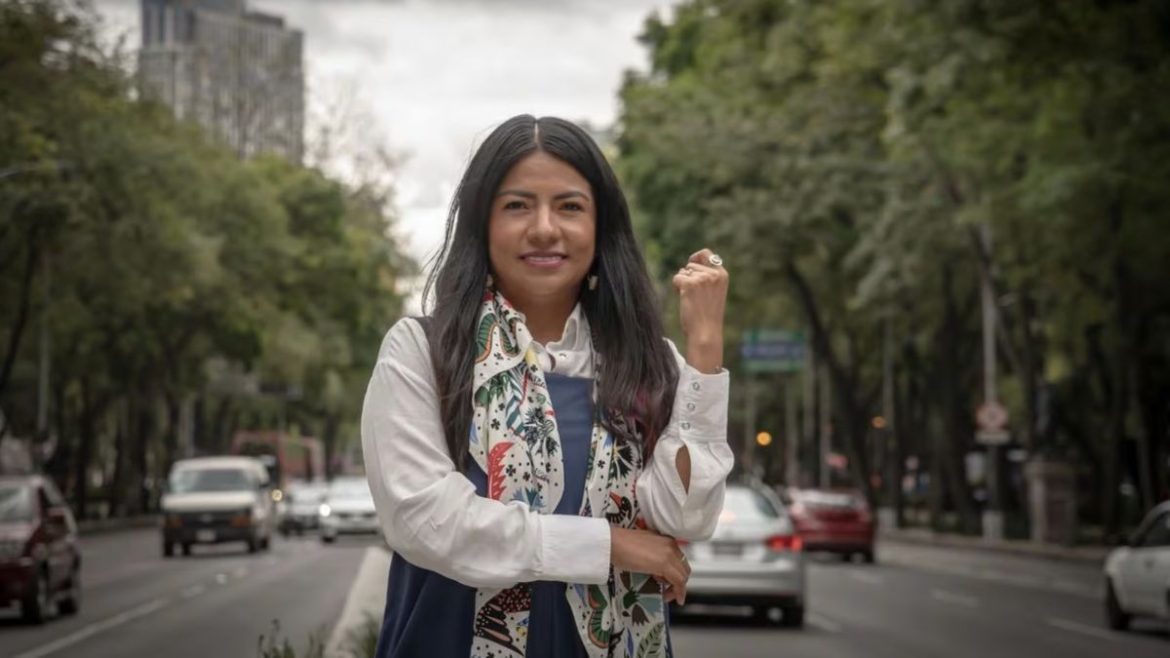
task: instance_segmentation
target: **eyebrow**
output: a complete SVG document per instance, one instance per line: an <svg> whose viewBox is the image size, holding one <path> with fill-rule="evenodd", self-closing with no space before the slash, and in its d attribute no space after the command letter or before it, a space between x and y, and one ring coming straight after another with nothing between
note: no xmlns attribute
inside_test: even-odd
<svg viewBox="0 0 1170 658"><path fill-rule="evenodd" d="M511 195L529 199L537 199L538 195L534 193L526 191L513 189L506 189L497 193L496 198L504 196ZM579 197L586 200L590 200L589 196L582 192L574 190L558 194L553 197L553 201Z"/></svg>

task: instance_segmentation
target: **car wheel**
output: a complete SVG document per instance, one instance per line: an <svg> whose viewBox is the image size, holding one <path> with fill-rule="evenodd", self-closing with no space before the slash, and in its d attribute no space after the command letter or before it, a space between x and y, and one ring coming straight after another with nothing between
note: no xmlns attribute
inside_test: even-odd
<svg viewBox="0 0 1170 658"><path fill-rule="evenodd" d="M782 625L789 628L803 628L805 619L805 608L801 605L789 606L783 608Z"/></svg>
<svg viewBox="0 0 1170 658"><path fill-rule="evenodd" d="M1118 599L1113 585L1111 579L1107 579L1106 586L1105 606L1106 620L1108 627L1114 630L1124 630L1128 628L1132 617L1124 611Z"/></svg>
<svg viewBox="0 0 1170 658"><path fill-rule="evenodd" d="M68 589L65 597L59 602L59 611L65 615L74 615L79 613L82 594L80 575L80 565L76 563L71 571Z"/></svg>
<svg viewBox="0 0 1170 658"><path fill-rule="evenodd" d="M249 554L253 554L257 552L259 547L259 542L256 538L251 538L247 540L247 551Z"/></svg>
<svg viewBox="0 0 1170 658"><path fill-rule="evenodd" d="M50 601L49 590L49 580L46 572L41 569L35 582L34 589L21 603L21 616L27 623L37 624L44 623L48 617Z"/></svg>
<svg viewBox="0 0 1170 658"><path fill-rule="evenodd" d="M332 535L327 535L323 534L321 537L322 542L327 544L331 544L335 542L336 537Z"/></svg>
<svg viewBox="0 0 1170 658"><path fill-rule="evenodd" d="M174 544L170 542L164 540L162 544L162 554L164 558L168 558L173 557L174 553Z"/></svg>
<svg viewBox="0 0 1170 658"><path fill-rule="evenodd" d="M192 553L192 545L189 543L183 543L181 546L183 556L190 556Z"/></svg>
<svg viewBox="0 0 1170 658"><path fill-rule="evenodd" d="M864 563L869 564L874 564L876 561L876 557L874 549L868 549L862 553Z"/></svg>

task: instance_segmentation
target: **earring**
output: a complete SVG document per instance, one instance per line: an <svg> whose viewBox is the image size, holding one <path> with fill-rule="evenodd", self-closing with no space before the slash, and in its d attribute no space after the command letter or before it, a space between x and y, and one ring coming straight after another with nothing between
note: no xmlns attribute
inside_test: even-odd
<svg viewBox="0 0 1170 658"><path fill-rule="evenodd" d="M596 290L598 283L599 279L597 275L589 275L587 279L587 284L590 291Z"/></svg>
<svg viewBox="0 0 1170 658"><path fill-rule="evenodd" d="M494 279L491 273L488 273L487 277L486 282L487 287L492 288L494 285Z"/></svg>

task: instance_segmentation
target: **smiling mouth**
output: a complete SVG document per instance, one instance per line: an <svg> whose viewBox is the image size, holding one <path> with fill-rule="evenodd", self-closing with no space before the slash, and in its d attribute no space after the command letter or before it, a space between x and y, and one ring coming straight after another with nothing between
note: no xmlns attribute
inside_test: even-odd
<svg viewBox="0 0 1170 658"><path fill-rule="evenodd" d="M521 260L533 265L553 265L558 264L566 260L567 256L560 254L530 254L521 256Z"/></svg>

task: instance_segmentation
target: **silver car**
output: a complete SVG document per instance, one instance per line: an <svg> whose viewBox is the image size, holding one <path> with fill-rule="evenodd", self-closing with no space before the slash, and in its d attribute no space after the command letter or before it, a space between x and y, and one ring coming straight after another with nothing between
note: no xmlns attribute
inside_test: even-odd
<svg viewBox="0 0 1170 658"><path fill-rule="evenodd" d="M723 508L713 537L707 542L681 543L693 570L687 588L687 607L693 604L751 606L760 621L767 621L773 610L779 608L782 613L781 624L792 627L803 627L807 599L805 558L801 540L779 499L767 488L728 484Z"/></svg>
<svg viewBox="0 0 1170 658"><path fill-rule="evenodd" d="M380 530L372 495L365 477L342 477L331 481L323 502L319 505L319 519L321 538L324 543L332 543L339 534L378 534Z"/></svg>
<svg viewBox="0 0 1170 658"><path fill-rule="evenodd" d="M1111 552L1105 562L1105 607L1107 624L1113 629L1120 630L1128 627L1133 617L1139 616L1170 621L1170 500L1152 509L1128 544Z"/></svg>

